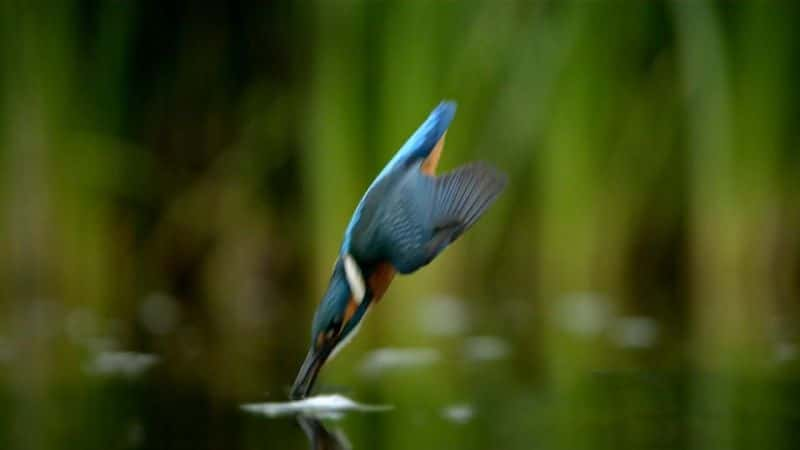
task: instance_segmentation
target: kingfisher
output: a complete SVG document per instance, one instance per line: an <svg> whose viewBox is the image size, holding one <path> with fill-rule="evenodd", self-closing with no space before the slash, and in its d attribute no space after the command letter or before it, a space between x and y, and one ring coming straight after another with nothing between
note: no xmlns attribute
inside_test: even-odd
<svg viewBox="0 0 800 450"><path fill-rule="evenodd" d="M428 264L476 222L505 188L507 177L502 172L483 162L468 163L438 177L436 171L444 144L446 132L455 115L456 105L451 101L442 101L402 146L370 185L358 204L346 229L327 289L316 311L312 322L310 347L290 392L291 399L300 399L308 396L323 365L344 347L356 334L367 312L381 299L396 274L410 274Z"/></svg>

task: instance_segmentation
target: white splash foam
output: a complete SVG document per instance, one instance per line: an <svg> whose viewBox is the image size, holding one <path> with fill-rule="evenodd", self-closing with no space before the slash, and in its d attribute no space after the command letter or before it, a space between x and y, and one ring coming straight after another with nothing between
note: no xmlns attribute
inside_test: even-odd
<svg viewBox="0 0 800 450"><path fill-rule="evenodd" d="M345 412L351 411L372 412L385 411L393 408L388 405L368 405L359 403L339 394L321 395L296 401L255 403L241 405L240 408L246 412L274 417L302 414L308 414L318 417L338 419Z"/></svg>

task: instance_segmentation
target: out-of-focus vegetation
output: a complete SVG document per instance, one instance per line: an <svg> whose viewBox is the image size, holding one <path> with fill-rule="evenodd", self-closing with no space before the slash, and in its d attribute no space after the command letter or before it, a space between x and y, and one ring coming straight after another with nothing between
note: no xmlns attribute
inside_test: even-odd
<svg viewBox="0 0 800 450"><path fill-rule="evenodd" d="M800 89L800 9L789 2L691 2L419 1L218 2L96 1L27 2L11 0L0 5L0 448L12 450L142 448L302 448L307 444L294 422L246 417L237 408L242 401L283 400L306 349L311 315L326 284L348 218L369 181L441 98L460 102L441 163L445 171L472 159L486 159L509 173L510 185L498 204L458 243L417 275L398 278L357 339L323 374L321 388L396 407L389 413L348 417L341 426L357 449L791 449L800 445L798 338L800 319ZM425 366L375 375L362 362L370 350L383 347L430 347Z"/></svg>

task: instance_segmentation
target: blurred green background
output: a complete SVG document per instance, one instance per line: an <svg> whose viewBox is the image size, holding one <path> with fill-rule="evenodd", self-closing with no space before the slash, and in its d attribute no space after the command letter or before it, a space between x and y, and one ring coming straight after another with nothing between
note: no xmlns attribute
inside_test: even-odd
<svg viewBox="0 0 800 450"><path fill-rule="evenodd" d="M28 2L7 0L0 11L0 449L301 449L308 444L292 419L270 420L241 413L240 403L284 400L308 344L311 316L325 286L349 216L370 181L441 98L459 102L440 167L443 171L479 158L507 171L511 183L499 201L473 229L426 269L395 282L354 343L324 370L319 390L395 407L388 413L351 415L329 426L342 429L355 449L794 449L800 446L800 368L797 361L800 318L800 89L800 7L790 2L388 1L228 2L90 1Z"/></svg>

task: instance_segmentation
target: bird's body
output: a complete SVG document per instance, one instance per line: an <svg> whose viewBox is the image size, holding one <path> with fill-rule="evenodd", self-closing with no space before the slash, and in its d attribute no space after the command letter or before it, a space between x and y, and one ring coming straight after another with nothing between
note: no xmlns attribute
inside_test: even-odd
<svg viewBox="0 0 800 450"><path fill-rule="evenodd" d="M482 163L468 164L442 176L435 176L447 129L455 114L455 104L443 101L396 154L369 187L359 203L347 228L328 289L316 313L312 327L312 344L292 391L292 397L302 397L308 394L322 365L351 339L368 309L382 297L396 273L409 274L426 265L476 221L501 192L505 184L505 175Z"/></svg>

